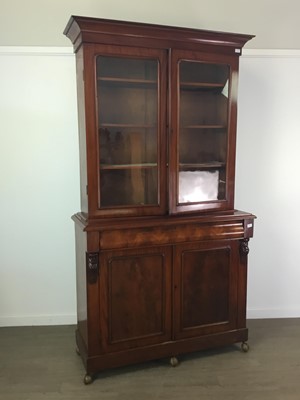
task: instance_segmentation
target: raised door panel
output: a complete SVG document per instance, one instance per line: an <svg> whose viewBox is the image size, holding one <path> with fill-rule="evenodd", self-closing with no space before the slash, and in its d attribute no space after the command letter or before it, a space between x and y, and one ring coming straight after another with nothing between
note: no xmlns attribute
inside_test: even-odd
<svg viewBox="0 0 300 400"><path fill-rule="evenodd" d="M238 257L238 245L237 241L223 241L216 243L207 243L176 246L175 253L175 272L174 276L175 292L174 302L175 306L174 311L174 330L176 339L216 333L234 329L237 323L237 279Z"/></svg>
<svg viewBox="0 0 300 400"><path fill-rule="evenodd" d="M171 247L157 247L150 249L128 250L116 252L104 252L101 257L100 298L101 330L103 352L108 352L140 347L151 344L158 343L170 340L171 332Z"/></svg>

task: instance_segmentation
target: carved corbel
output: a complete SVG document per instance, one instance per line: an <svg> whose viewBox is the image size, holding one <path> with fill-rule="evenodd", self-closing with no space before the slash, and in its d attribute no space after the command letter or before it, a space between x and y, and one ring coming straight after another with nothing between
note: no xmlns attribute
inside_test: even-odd
<svg viewBox="0 0 300 400"><path fill-rule="evenodd" d="M87 252L86 254L87 274L88 283L93 284L97 282L99 270L99 254L96 252Z"/></svg>
<svg viewBox="0 0 300 400"><path fill-rule="evenodd" d="M241 240L240 245L240 251L241 255L248 255L249 251L249 247L248 246L249 239L248 238L244 238L246 239Z"/></svg>

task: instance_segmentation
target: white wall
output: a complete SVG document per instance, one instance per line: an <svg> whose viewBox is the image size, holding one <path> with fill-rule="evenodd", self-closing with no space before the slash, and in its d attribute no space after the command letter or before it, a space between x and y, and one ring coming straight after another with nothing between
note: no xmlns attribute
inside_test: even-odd
<svg viewBox="0 0 300 400"><path fill-rule="evenodd" d="M299 22L300 6L299 0L171 0L150 0L146 1L136 0L91 0L87 1L79 0L53 0L49 1L37 0L1 0L0 27L0 45L18 46L23 45L46 46L70 46L70 42L61 34L71 14L105 18L118 19L207 29L255 34L256 38L247 44L247 48L289 48L299 49L300 26Z"/></svg>
<svg viewBox="0 0 300 400"><path fill-rule="evenodd" d="M1 225L0 280L0 325L20 325L74 323L76 319L74 240L73 223L69 217L79 210L79 183L76 96L74 56L68 48L7 48L0 48L0 144ZM300 270L298 264L298 229L300 218L297 211L300 195L300 186L297 179L300 168L299 150L300 146L300 99L300 51L252 51L248 50L241 60L239 97L236 196L236 207L257 214L254 237L250 242L249 267L248 316L252 318L267 317L300 317Z"/></svg>
<svg viewBox="0 0 300 400"><path fill-rule="evenodd" d="M248 51L247 56L242 57L240 78L238 138L237 157L236 206L251 211L258 216L256 223L254 239L250 242L249 269L249 292L248 313L249 317L300 317L300 292L299 288L300 276L298 253L299 240L298 235L300 220L299 210L300 188L298 175L300 170L300 159L299 155L300 143L300 51Z"/></svg>
<svg viewBox="0 0 300 400"><path fill-rule="evenodd" d="M0 48L0 181L1 193L0 200L1 218L0 241L0 325L21 325L63 323L71 323L75 321L74 228L70 216L79 210L79 182L76 89L75 84L75 60L71 52L58 53L56 49Z"/></svg>
<svg viewBox="0 0 300 400"><path fill-rule="evenodd" d="M261 317L300 316L299 271L297 264L299 214L297 208L300 189L296 179L299 167L300 87L300 51L280 51L275 49L299 49L300 26L298 19L300 4L299 0L254 0L250 2L243 0L153 0L149 2L134 0L88 0L54 0L47 2L36 0L2 0L0 18L0 61L0 206L2 213L0 233L0 325L58 324L75 322L75 258L73 225L70 216L79 210L79 187L75 65L70 43L62 32L71 14L256 34L256 38L247 44L248 49L270 49L246 51L241 59L239 106L236 196L236 207L257 214L255 237L250 241L248 313L249 317Z"/></svg>

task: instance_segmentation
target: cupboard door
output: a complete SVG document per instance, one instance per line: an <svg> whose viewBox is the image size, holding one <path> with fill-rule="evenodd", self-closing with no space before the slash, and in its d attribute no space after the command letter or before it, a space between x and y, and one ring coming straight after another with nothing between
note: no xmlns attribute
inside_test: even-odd
<svg viewBox="0 0 300 400"><path fill-rule="evenodd" d="M170 340L171 336L171 247L156 247L149 249L128 250L112 252L104 252L101 256L100 291L101 338L103 351L108 352L145 346Z"/></svg>
<svg viewBox="0 0 300 400"><path fill-rule="evenodd" d="M236 80L238 64L238 57L233 56L211 55L179 50L172 53L171 73L172 108L170 164L171 170L176 172L170 178L170 208L172 213L187 211L195 211L211 209L229 209L233 207L234 166L236 118Z"/></svg>
<svg viewBox="0 0 300 400"><path fill-rule="evenodd" d="M174 300L174 330L176 339L192 337L226 331L236 328L237 322L237 279L239 260L238 241L224 241L215 243L189 244L175 247Z"/></svg>
<svg viewBox="0 0 300 400"><path fill-rule="evenodd" d="M93 69L91 75L95 81L91 88L94 92L95 103L91 113L95 113L96 118L91 116L91 120L96 122L92 132L93 139L88 148L94 161L94 166L88 170L98 172L90 175L90 179L98 190L91 191L92 208L97 209L96 214L112 216L164 214L166 209L166 58L166 51L137 48L97 45L92 48L94 64L89 66Z"/></svg>

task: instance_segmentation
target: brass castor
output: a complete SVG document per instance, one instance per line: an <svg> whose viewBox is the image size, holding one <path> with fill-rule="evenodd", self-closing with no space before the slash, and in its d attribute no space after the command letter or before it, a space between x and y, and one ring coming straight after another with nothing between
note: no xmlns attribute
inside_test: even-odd
<svg viewBox="0 0 300 400"><path fill-rule="evenodd" d="M178 366L179 362L177 358L177 357L174 356L170 358L170 364L173 368L174 367Z"/></svg>
<svg viewBox="0 0 300 400"><path fill-rule="evenodd" d="M241 350L245 353L247 353L249 350L249 346L247 342L242 342L241 346Z"/></svg>
<svg viewBox="0 0 300 400"><path fill-rule="evenodd" d="M87 374L84 376L84 380L83 380L85 385L91 384L93 381L93 377L91 375Z"/></svg>

